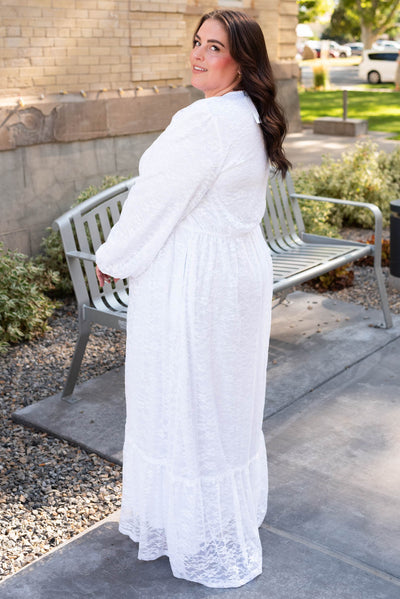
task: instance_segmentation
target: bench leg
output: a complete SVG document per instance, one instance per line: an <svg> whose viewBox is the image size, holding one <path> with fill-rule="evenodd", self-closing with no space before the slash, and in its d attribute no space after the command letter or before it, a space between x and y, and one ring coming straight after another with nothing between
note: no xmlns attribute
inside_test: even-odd
<svg viewBox="0 0 400 599"><path fill-rule="evenodd" d="M67 399L73 393L80 369L87 343L91 330L91 323L84 323L81 327L71 364L61 396L62 399Z"/></svg>
<svg viewBox="0 0 400 599"><path fill-rule="evenodd" d="M388 298L382 271L380 264L375 263L374 266L376 278L381 300L381 305L384 317L385 323L387 329L392 328L393 325L392 318L389 307Z"/></svg>

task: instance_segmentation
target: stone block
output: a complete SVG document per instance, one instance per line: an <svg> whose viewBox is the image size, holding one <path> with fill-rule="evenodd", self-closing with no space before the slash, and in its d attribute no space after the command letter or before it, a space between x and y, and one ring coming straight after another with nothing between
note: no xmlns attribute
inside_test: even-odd
<svg viewBox="0 0 400 599"><path fill-rule="evenodd" d="M123 136L114 138L114 149L116 164L115 172L121 173L127 176L136 176L138 173L138 169L139 161L142 155L158 136L160 132L155 132L153 133L139 134L132 136Z"/></svg>
<svg viewBox="0 0 400 599"><path fill-rule="evenodd" d="M283 15L290 15L294 16L298 18L298 5L297 1L296 3L291 0L281 0L280 7L280 14Z"/></svg>
<svg viewBox="0 0 400 599"><path fill-rule="evenodd" d="M13 221L23 216L24 210L23 206L26 189L26 184L24 170L24 161L23 152L20 148L16 150L0 152L0 231L3 232L7 230L22 228L20 224L16 225Z"/></svg>
<svg viewBox="0 0 400 599"><path fill-rule="evenodd" d="M18 229L4 232L0 232L0 243L4 243L4 246L9 249L18 251L28 255L31 254L32 249L31 246L30 236L30 232L29 227L25 229Z"/></svg>
<svg viewBox="0 0 400 599"><path fill-rule="evenodd" d="M281 79L277 80L277 98L284 111L288 124L288 129L290 133L300 132L302 129L300 115L299 99L297 85L297 78L288 78L286 79Z"/></svg>
<svg viewBox="0 0 400 599"><path fill-rule="evenodd" d="M108 133L107 128L106 105L105 101L99 100L88 101L77 103L66 103L58 106L54 125L54 136L56 141L67 142L75 140L85 140L94 139L107 136Z"/></svg>
<svg viewBox="0 0 400 599"><path fill-rule="evenodd" d="M33 106L17 112L14 117L9 127L10 134L13 141L14 147L24 146L44 143L48 143L54 141L53 128L54 119L56 114L55 104L49 114L44 114L40 109Z"/></svg>
<svg viewBox="0 0 400 599"><path fill-rule="evenodd" d="M5 119L8 117L2 118L6 111L0 111L0 123L4 122L4 125L0 129L0 151L9 150L15 148L15 143L5 121Z"/></svg>
<svg viewBox="0 0 400 599"><path fill-rule="evenodd" d="M108 138L106 139L98 139L88 144L92 155L92 165L93 163L92 172L94 174L100 174L101 176L118 174L115 152L115 142L114 138ZM81 144L82 149L87 145L85 144Z"/></svg>
<svg viewBox="0 0 400 599"><path fill-rule="evenodd" d="M317 134L354 137L367 134L368 132L368 121L364 119L348 119L344 120L340 118L328 117L322 117L315 120L313 124L313 132Z"/></svg>
<svg viewBox="0 0 400 599"><path fill-rule="evenodd" d="M297 62L292 60L288 61L272 62L271 64L272 68L274 77L278 82L282 79L289 79L294 78L298 79L300 74L299 66Z"/></svg>
<svg viewBox="0 0 400 599"><path fill-rule="evenodd" d="M11 151L0 152L0 179L2 183L0 187L0 241L4 241L6 246L29 254L37 252L46 227L50 226L53 220L68 209L81 191L91 184L98 185L105 175L136 175L140 156L160 133L159 132L113 138L109 137L92 140L67 143L50 143L21 148Z"/></svg>
<svg viewBox="0 0 400 599"><path fill-rule="evenodd" d="M107 103L107 122L109 131L109 135L129 135L137 133L160 131L168 125L174 113L190 103L189 92L185 89L175 89L177 90L160 91L159 94L152 93L141 96L125 98L110 99Z"/></svg>

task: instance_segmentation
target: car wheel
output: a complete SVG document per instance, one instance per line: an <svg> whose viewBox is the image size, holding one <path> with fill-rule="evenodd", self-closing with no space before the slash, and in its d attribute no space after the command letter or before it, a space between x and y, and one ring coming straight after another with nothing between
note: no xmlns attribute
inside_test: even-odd
<svg viewBox="0 0 400 599"><path fill-rule="evenodd" d="M371 84L377 84L381 82L381 78L379 73L376 71L372 71L368 73L368 82Z"/></svg>
<svg viewBox="0 0 400 599"><path fill-rule="evenodd" d="M346 58L347 56L348 55L344 52L341 52L339 56L342 58Z"/></svg>

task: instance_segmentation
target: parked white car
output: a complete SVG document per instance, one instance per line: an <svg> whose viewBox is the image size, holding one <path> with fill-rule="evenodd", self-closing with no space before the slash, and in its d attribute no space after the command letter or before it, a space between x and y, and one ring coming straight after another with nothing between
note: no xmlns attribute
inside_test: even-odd
<svg viewBox="0 0 400 599"><path fill-rule="evenodd" d="M400 50L400 43L392 40L378 40L373 44L372 48L375 49L387 50L391 50L395 49Z"/></svg>
<svg viewBox="0 0 400 599"><path fill-rule="evenodd" d="M316 52L317 58L321 57L321 48L326 48L329 57L339 58L337 57L347 57L351 56L352 52L350 47L346 46L339 45L337 42L328 40L308 40L306 44Z"/></svg>
<svg viewBox="0 0 400 599"><path fill-rule="evenodd" d="M330 41L330 49L335 51L337 52L339 57L343 58L346 57L350 57L352 54L352 50L349 46L343 45L341 45L334 41Z"/></svg>
<svg viewBox="0 0 400 599"><path fill-rule="evenodd" d="M352 56L353 55L359 55L361 56L363 52L364 44L361 42L351 42L349 43L343 44L351 49Z"/></svg>
<svg viewBox="0 0 400 599"><path fill-rule="evenodd" d="M358 74L360 78L367 81L372 84L378 84L382 82L394 82L396 67L396 63L399 53L396 49L376 50L375 49L364 51L362 60L359 66Z"/></svg>
<svg viewBox="0 0 400 599"><path fill-rule="evenodd" d="M314 51L317 58L321 58L321 48L325 49L328 56L332 58L339 58L339 53L336 48L331 47L332 42L325 40L308 40L306 45Z"/></svg>

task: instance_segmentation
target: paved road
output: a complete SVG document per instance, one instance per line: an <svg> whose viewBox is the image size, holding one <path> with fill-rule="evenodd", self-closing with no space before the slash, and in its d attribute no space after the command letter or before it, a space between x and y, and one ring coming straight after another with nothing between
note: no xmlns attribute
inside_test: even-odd
<svg viewBox="0 0 400 599"><path fill-rule="evenodd" d="M329 66L330 83L336 87L344 88L365 83L367 82L358 78L358 66ZM313 87L313 74L311 66L303 66L301 69L301 82L306 87Z"/></svg>

